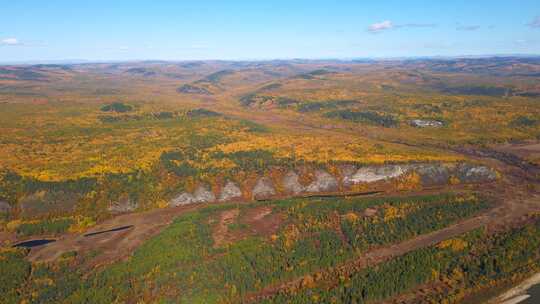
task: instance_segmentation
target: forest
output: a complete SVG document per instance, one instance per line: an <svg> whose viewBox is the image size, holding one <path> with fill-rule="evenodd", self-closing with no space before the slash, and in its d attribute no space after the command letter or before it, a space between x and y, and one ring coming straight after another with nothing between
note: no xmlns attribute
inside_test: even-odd
<svg viewBox="0 0 540 304"><path fill-rule="evenodd" d="M89 301L96 303L105 303L143 299L147 301L160 301L180 297L181 301L194 303L229 302L259 291L264 287L339 265L374 248L440 229L459 220L473 215L489 207L488 202L474 194L444 194L440 195L399 198L347 198L299 199L226 206L212 206L177 218L173 224L155 238L142 245L128 261L117 263L89 277L84 276L84 261L91 257L65 254L59 261L49 265L43 264L32 265L32 271L21 272L17 270L31 265L24 261L24 249L9 249L3 253L5 263L11 267L2 267L2 278L10 278L10 286L26 286L12 295L14 303L25 299L31 303L50 302L83 303ZM271 211L263 219L279 215L280 227L271 234L267 231L251 232L256 222L250 222L248 214L268 207ZM231 240L216 247L218 218L225 213L239 208L238 216L228 226L230 230L225 236ZM365 215L367 210L375 210L376 214ZM153 286L150 293L147 286Z"/></svg>
<svg viewBox="0 0 540 304"><path fill-rule="evenodd" d="M539 58L478 58L478 59L218 61L163 62L159 61L83 63L60 65L0 65L0 279L1 303L479 303L533 275L539 271L540 121L538 74L540 70ZM20 244L41 240L51 242L27 249Z"/></svg>

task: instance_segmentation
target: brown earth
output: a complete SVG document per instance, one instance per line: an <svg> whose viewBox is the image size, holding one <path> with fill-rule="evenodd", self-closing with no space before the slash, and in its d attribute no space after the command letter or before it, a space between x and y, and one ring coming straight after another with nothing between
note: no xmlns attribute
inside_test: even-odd
<svg viewBox="0 0 540 304"><path fill-rule="evenodd" d="M3 244L8 244L15 243L17 239L15 232L5 231L0 231L0 245Z"/></svg>
<svg viewBox="0 0 540 304"><path fill-rule="evenodd" d="M486 153L468 149L455 151L464 154L471 158L497 169L502 175L498 181L490 184L462 185L448 188L479 191L493 199L496 204L492 209L443 229L407 240L401 243L374 249L337 267L319 270L322 279L330 280L338 273L346 273L385 261L419 248L432 245L449 238L455 237L477 228L486 227L491 231L507 229L511 226L517 225L528 219L528 215L540 212L540 183L537 177L528 170L528 165L524 167L518 156L509 152L499 153ZM133 227L122 231L105 233L89 237L79 234L68 234L63 236L56 242L44 247L32 249L29 256L31 261L50 261L69 251L98 251L98 255L91 262L92 267L128 257L141 243L158 233L176 217L207 205L205 204L162 209L139 213L122 215L102 223L91 229L88 233L111 229L132 224ZM221 214L218 226L214 236L216 243L221 245L253 233L267 235L277 231L281 222L280 215L271 213L268 207L258 207L239 217L239 222L248 225L248 233L238 231L230 233L228 224L239 216L238 209L229 213ZM266 298L280 291L293 287L300 287L303 281L303 277L272 286L268 286L261 291L248 296L247 301L255 302L262 298ZM441 192L442 188L437 187L413 192L378 193L374 195L409 195Z"/></svg>
<svg viewBox="0 0 540 304"><path fill-rule="evenodd" d="M459 236L474 229L486 226L488 229L497 230L502 228L506 228L527 220L527 216L533 212L540 212L540 196L534 196L529 199L521 201L522 207L515 204L502 204L488 211L443 229L416 237L400 243L371 250L361 256L336 267L325 269L317 272L324 274L320 276L321 279L336 278L335 284L339 284L339 274L347 275L354 271L381 263L414 250L436 244L444 240ZM261 299L266 298L280 291L289 290L297 290L301 288L304 276L275 286L270 286L257 293L247 297L248 302L256 302ZM317 277L314 273L311 277Z"/></svg>
<svg viewBox="0 0 540 304"><path fill-rule="evenodd" d="M282 214L277 213L273 213L272 207L264 206L257 207L248 209L245 213L240 216L240 210L238 209L227 210L220 213L218 222L213 232L214 246L217 248L254 235L258 236L267 237L277 232L283 220ZM240 224L237 229L231 230L229 225L234 223Z"/></svg>
<svg viewBox="0 0 540 304"><path fill-rule="evenodd" d="M540 166L540 142L531 142L529 143L512 144L508 144L500 145L493 148L496 150L505 153L513 154L519 157L527 160L539 166Z"/></svg>
<svg viewBox="0 0 540 304"><path fill-rule="evenodd" d="M280 226L283 221L283 216L278 213L273 213L271 208L267 206L260 206L262 207L253 208L248 210L241 220L241 223L245 223L249 228L251 234L261 236L269 236L277 232Z"/></svg>
<svg viewBox="0 0 540 304"><path fill-rule="evenodd" d="M97 225L84 233L71 233L63 235L55 242L44 246L31 249L28 257L30 261L52 261L59 257L64 253L73 251L84 252L91 252L93 251L99 253L89 263L94 266L99 265L126 258L139 246L146 240L159 233L162 229L170 224L174 218L180 215L208 205L204 204L199 204L170 208L153 210L147 212L126 214L118 216ZM123 230L103 233L90 236L84 236L87 234L114 229L131 225L133 227Z"/></svg>
<svg viewBox="0 0 540 304"><path fill-rule="evenodd" d="M238 240L243 236L237 234L233 234L233 232L229 231L229 225L233 224L236 220L240 212L238 208L229 210L222 211L219 215L219 221L214 230L212 235L214 242L214 247L220 247Z"/></svg>
<svg viewBox="0 0 540 304"><path fill-rule="evenodd" d="M156 235L171 223L174 218L183 214L210 205L208 204L195 204L184 206L160 209L136 213L130 213L119 215L103 222L82 233L69 233L59 236L47 236L58 240L56 242L50 243L45 246L32 248L28 256L29 261L52 261L60 257L63 253L75 251L80 252L94 252L98 255L89 263L93 265L101 265L124 259L146 240ZM219 244L223 245L222 241L235 241L251 235L269 236L277 231L282 221L282 215L275 213L268 213L269 207L259 207L248 211L239 221L245 223L250 231L244 231L240 230L229 233L228 224L222 223L217 237ZM18 239L15 234L6 232L0 235L0 240L11 244L30 239ZM351 193L328 193L324 196L344 196L349 195L353 196L362 195L362 193L349 192ZM128 229L107 232L89 236L84 235L120 228L127 226L133 226ZM316 195L310 195L298 197L311 197ZM234 204L232 203L220 203L224 204Z"/></svg>
<svg viewBox="0 0 540 304"><path fill-rule="evenodd" d="M339 284L339 274L346 275L354 271L386 261L414 250L436 244L444 240L452 238L478 228L485 227L491 232L503 230L520 225L527 221L530 215L540 213L540 181L530 171L523 168L520 163L514 161L520 158L514 154L510 154L511 158L504 154L485 154L475 152L471 153L465 153L468 157L478 160L495 168L504 175L497 182L483 185L467 186L472 189L478 190L495 200L496 206L491 209L471 218L459 222L443 229L416 237L400 243L371 250L363 255L335 267L319 270L317 275L311 273L311 278L318 278L334 284ZM293 280L272 286L268 286L259 292L249 295L246 300L252 303L286 290L299 290L303 285L304 276Z"/></svg>

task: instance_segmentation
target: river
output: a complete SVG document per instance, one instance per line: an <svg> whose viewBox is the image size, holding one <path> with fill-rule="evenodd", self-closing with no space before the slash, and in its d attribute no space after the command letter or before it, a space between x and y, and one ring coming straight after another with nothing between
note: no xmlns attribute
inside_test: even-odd
<svg viewBox="0 0 540 304"><path fill-rule="evenodd" d="M530 297L521 302L518 303L522 304L536 304L540 303L540 284L536 284L526 291L526 292Z"/></svg>
<svg viewBox="0 0 540 304"><path fill-rule="evenodd" d="M488 303L506 304L536 304L540 303L540 273L537 273L520 284L509 290L504 293Z"/></svg>

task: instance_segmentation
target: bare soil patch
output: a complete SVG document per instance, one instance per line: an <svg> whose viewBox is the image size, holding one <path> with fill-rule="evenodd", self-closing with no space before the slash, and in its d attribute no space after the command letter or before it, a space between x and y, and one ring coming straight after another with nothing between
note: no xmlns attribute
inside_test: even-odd
<svg viewBox="0 0 540 304"><path fill-rule="evenodd" d="M89 261L89 266L97 266L126 258L139 246L146 240L157 234L164 228L170 224L174 218L180 215L197 209L207 205L205 204L194 205L171 208L159 209L146 212L125 214L113 218L95 226L84 233L72 233L66 234L57 239L57 241L46 246L35 248L31 250L28 257L30 261L53 261L59 257L64 253L73 251L84 252L88 252L93 251L98 253L95 258ZM128 229L124 229L118 230L118 227L125 227L128 226L133 226ZM108 233L99 233L104 231ZM91 235L91 237L84 236Z"/></svg>
<svg viewBox="0 0 540 304"><path fill-rule="evenodd" d="M214 247L220 247L240 239L244 236L240 233L234 233L234 231L230 231L229 226L236 222L236 221L241 210L237 209L232 209L230 210L225 210L219 214L219 219L218 223L214 229L213 233Z"/></svg>
<svg viewBox="0 0 540 304"><path fill-rule="evenodd" d="M249 209L242 218L241 223L247 224L251 234L262 236L269 236L277 232L280 226L283 221L283 217L281 214L272 212L272 208L267 206L263 206Z"/></svg>
<svg viewBox="0 0 540 304"><path fill-rule="evenodd" d="M15 242L17 238L15 232L7 231L0 231L0 244L7 244Z"/></svg>
<svg viewBox="0 0 540 304"><path fill-rule="evenodd" d="M277 232L283 220L282 214L272 212L272 208L267 206L259 206L261 207L250 208L241 214L239 209L226 210L219 214L218 222L213 232L214 246L219 247L244 239L250 236L260 236L264 237L269 236Z"/></svg>

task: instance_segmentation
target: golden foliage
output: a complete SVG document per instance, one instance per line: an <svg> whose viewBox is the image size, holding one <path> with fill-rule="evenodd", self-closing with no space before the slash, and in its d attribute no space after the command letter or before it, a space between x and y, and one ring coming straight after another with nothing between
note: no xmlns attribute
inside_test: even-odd
<svg viewBox="0 0 540 304"><path fill-rule="evenodd" d="M421 178L419 174L415 172L413 172L408 174L403 178L397 180L397 184L396 188L399 190L413 190L420 189L422 185L421 180Z"/></svg>
<svg viewBox="0 0 540 304"><path fill-rule="evenodd" d="M383 206L383 210L384 214L383 220L386 222L391 220L400 218L404 218L410 213L419 208L418 207L418 206L414 204L410 203L403 203L398 206L395 206L387 204L388 205Z"/></svg>
<svg viewBox="0 0 540 304"><path fill-rule="evenodd" d="M456 185L461 183L461 182L458 177L454 176L451 176L449 182L452 185Z"/></svg>
<svg viewBox="0 0 540 304"><path fill-rule="evenodd" d="M467 247L469 244L465 241L459 238L456 238L452 239L444 240L437 245L438 248L444 249L449 248L453 251L456 252L461 251Z"/></svg>
<svg viewBox="0 0 540 304"><path fill-rule="evenodd" d="M343 216L347 221L355 223L353 222L356 222L359 218L359 216L353 212L350 212L348 213Z"/></svg>
<svg viewBox="0 0 540 304"><path fill-rule="evenodd" d="M300 230L293 223L285 228L283 233L284 243L285 248L289 248L290 249L296 242L300 237Z"/></svg>
<svg viewBox="0 0 540 304"><path fill-rule="evenodd" d="M89 228L95 225L96 223L95 219L94 219L90 217L86 217L81 215L78 215L74 217L74 223L70 226L68 231L71 232L83 232L87 230Z"/></svg>

